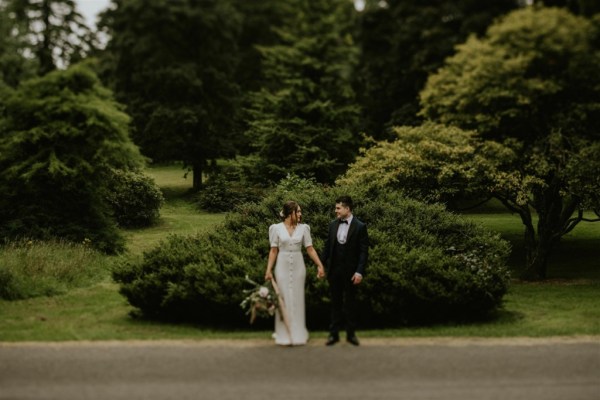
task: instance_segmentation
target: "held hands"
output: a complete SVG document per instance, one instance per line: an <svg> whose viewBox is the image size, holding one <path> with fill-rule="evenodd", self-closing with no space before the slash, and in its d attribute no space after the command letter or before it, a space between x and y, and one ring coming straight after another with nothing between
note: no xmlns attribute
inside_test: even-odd
<svg viewBox="0 0 600 400"><path fill-rule="evenodd" d="M362 279L362 275L358 273L356 273L352 276L351 280L354 285L357 285L361 283L363 278Z"/></svg>
<svg viewBox="0 0 600 400"><path fill-rule="evenodd" d="M322 266L318 266L317 274L317 278L321 279L325 277L325 272L323 266L321 265Z"/></svg>

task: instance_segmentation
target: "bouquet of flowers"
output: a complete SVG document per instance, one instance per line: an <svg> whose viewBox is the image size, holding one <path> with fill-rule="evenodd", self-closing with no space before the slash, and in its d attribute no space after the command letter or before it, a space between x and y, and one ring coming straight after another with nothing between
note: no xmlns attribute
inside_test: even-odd
<svg viewBox="0 0 600 400"><path fill-rule="evenodd" d="M255 286L253 289L244 290L244 292L247 296L240 305L245 310L247 315L250 315L250 323L253 323L257 316L258 317L267 318L275 315L275 311L280 307L278 295L274 288L272 281L267 281L261 285L253 281L246 275L245 280Z"/></svg>

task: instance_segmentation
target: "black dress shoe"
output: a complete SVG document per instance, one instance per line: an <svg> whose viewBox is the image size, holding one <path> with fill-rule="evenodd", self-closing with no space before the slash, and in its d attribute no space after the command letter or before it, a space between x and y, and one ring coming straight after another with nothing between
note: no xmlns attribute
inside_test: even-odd
<svg viewBox="0 0 600 400"><path fill-rule="evenodd" d="M339 342L339 336L331 335L330 335L327 340L326 343L327 346L331 346L338 342Z"/></svg>
<svg viewBox="0 0 600 400"><path fill-rule="evenodd" d="M355 346L359 346L360 344L358 338L354 335L347 337L347 342Z"/></svg>

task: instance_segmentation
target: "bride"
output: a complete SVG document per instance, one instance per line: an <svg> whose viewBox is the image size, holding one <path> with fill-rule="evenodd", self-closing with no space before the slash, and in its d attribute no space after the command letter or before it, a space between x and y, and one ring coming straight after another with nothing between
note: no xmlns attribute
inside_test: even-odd
<svg viewBox="0 0 600 400"><path fill-rule="evenodd" d="M275 278L285 305L286 312L289 319L289 331L281 317L278 310L275 319L275 340L277 345L304 345L308 340L308 334L305 321L305 282L306 270L301 249L305 247L308 255L318 267L317 276L322 279L325 275L324 268L312 243L309 226L301 223L302 212L297 202L289 201L284 204L280 214L284 222L270 225L269 232L270 249L265 276L266 281L273 279L273 267L275 274Z"/></svg>

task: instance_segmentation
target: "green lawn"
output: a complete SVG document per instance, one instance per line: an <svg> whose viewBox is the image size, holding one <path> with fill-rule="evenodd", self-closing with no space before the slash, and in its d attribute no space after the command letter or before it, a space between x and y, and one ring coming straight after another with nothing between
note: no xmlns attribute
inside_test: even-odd
<svg viewBox="0 0 600 400"><path fill-rule="evenodd" d="M147 172L161 188L165 196L166 202L161 211L161 216L158 224L150 228L130 230L124 232L128 245L128 251L133 254L139 254L154 247L162 239L171 234L179 234L186 235L205 230L224 220L224 214L213 214L199 211L190 201L190 191L192 183L191 174L185 179L185 171L181 165L170 165L156 168L149 168Z"/></svg>
<svg viewBox="0 0 600 400"><path fill-rule="evenodd" d="M435 337L439 336L462 337L534 337L588 335L600 336L600 223L582 223L565 238L553 256L549 268L549 281L542 283L527 283L515 282L505 298L504 306L495 319L483 323L362 331L362 337ZM63 295L15 301L0 300L0 341L127 340L226 338L224 339L269 338L271 333L250 328L240 331L221 331L190 325L180 325L146 321L130 317L133 309L118 292L118 286L110 280L108 270L101 281L89 287L75 289ZM224 214L211 214L199 212L190 201L190 179L184 179L182 166L174 166L150 168L149 173L163 189L167 201L162 210L159 224L151 228L125 231L129 256L136 256L153 247L168 234L189 234L210 228L224 219ZM497 209L491 209L484 212L469 213L468 217L501 234L514 245L510 263L512 268L518 272L523 259L521 242L522 228L519 218ZM313 332L313 337L325 337L326 332Z"/></svg>
<svg viewBox="0 0 600 400"><path fill-rule="evenodd" d="M103 282L90 288L77 289L65 295L17 301L0 301L0 341L54 341L77 340L111 340L202 339L219 338L223 339L270 338L270 332L254 330L249 326L247 330L235 331L221 331L190 325L180 325L146 321L129 317L131 308L123 297L119 295L117 285L109 282ZM520 283L513 285L505 299L505 306L496 319L485 323L361 331L361 337L534 337L589 335L600 336L600 310L598 296L600 292L600 282L553 282L541 284L528 284ZM313 337L322 338L326 336L326 332L312 332Z"/></svg>
<svg viewBox="0 0 600 400"><path fill-rule="evenodd" d="M563 237L551 255L548 266L548 279L589 279L600 280L600 222L581 222L573 231ZM501 233L502 237L510 242L513 250L509 260L509 264L518 276L518 272L523 268L525 258L523 244L524 227L518 215L497 212L486 214L471 214L465 215L491 230Z"/></svg>

